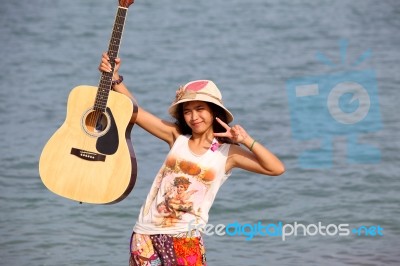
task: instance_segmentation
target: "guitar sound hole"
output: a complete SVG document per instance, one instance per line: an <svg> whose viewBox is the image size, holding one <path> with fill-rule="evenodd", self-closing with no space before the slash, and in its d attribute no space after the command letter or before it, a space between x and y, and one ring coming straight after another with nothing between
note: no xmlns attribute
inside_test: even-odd
<svg viewBox="0 0 400 266"><path fill-rule="evenodd" d="M100 112L102 111L90 110L92 111L87 112L84 118L83 124L85 131L89 134L93 136L99 136L103 135L108 131L109 127L109 122L108 124L109 118L107 113Z"/></svg>

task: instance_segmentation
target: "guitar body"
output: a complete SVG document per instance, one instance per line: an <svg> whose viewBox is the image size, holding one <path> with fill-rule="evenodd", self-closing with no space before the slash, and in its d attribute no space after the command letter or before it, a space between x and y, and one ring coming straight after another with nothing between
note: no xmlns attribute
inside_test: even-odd
<svg viewBox="0 0 400 266"><path fill-rule="evenodd" d="M39 170L42 181L49 190L61 196L75 201L98 204L106 204L119 202L127 196L133 188L136 180L137 168L135 156L130 138L131 130L134 124L130 123L133 115L137 113L137 107L127 96L113 91L109 92L106 108L104 112L96 110L93 105L99 88L92 86L78 86L71 91L68 99L66 119L62 125L53 135L43 149L39 163Z"/></svg>

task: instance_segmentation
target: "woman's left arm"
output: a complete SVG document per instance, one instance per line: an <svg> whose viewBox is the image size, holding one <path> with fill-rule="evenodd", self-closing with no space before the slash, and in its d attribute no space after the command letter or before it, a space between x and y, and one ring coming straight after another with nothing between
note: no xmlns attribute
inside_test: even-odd
<svg viewBox="0 0 400 266"><path fill-rule="evenodd" d="M283 174L285 171L284 165L276 156L260 143L255 140L239 125L231 127L218 118L217 120L227 131L224 133L213 133L217 137L226 137L231 139L235 143L241 144L247 148L247 150L238 145L232 145L228 157L226 165L226 172L227 172L236 167L249 171L266 175L277 176Z"/></svg>

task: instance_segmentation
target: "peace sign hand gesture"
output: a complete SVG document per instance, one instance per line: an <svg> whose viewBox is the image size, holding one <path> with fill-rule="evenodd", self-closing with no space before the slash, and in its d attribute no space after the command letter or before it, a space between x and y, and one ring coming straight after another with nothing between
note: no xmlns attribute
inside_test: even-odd
<svg viewBox="0 0 400 266"><path fill-rule="evenodd" d="M235 145L232 146L232 156L229 156L230 163L228 165L257 173L260 173L268 175L281 175L285 170L283 163L272 153L261 144L255 145L256 142L239 124L231 127L218 118L215 119L226 129L226 132L214 133L214 137L223 137L228 138L234 142L242 144L250 150L247 151Z"/></svg>
<svg viewBox="0 0 400 266"><path fill-rule="evenodd" d="M245 139L247 139L249 136L245 130L239 125L235 125L231 127L217 117L216 118L217 122L219 122L226 130L226 132L222 133L214 133L214 136L217 137L225 137L230 139L235 143L244 143Z"/></svg>

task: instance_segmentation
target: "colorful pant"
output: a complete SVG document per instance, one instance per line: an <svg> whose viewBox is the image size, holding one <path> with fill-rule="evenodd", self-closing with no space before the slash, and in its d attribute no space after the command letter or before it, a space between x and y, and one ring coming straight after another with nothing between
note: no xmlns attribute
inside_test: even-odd
<svg viewBox="0 0 400 266"><path fill-rule="evenodd" d="M202 236L195 236L189 237L186 233L183 236L162 234L154 235L146 235L133 233L131 238L130 249L131 254L129 266L174 266L179 265L202 266L206 266L205 251Z"/></svg>

